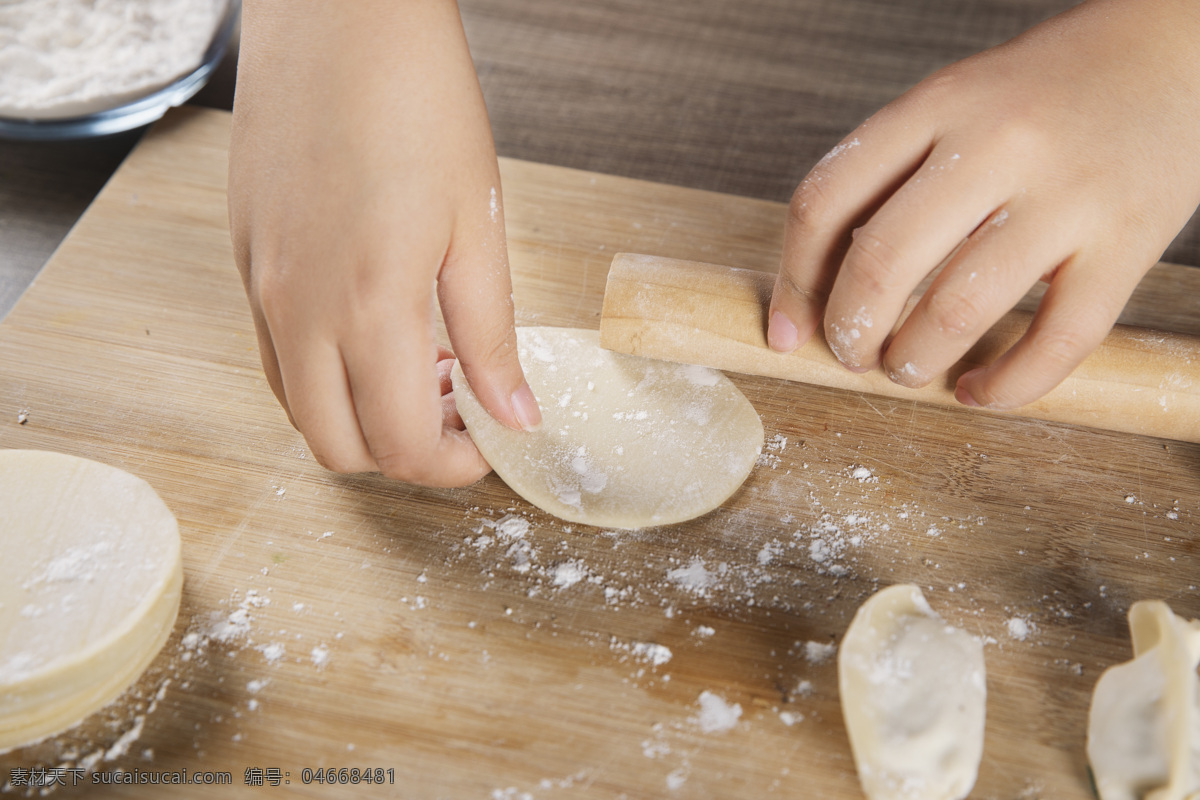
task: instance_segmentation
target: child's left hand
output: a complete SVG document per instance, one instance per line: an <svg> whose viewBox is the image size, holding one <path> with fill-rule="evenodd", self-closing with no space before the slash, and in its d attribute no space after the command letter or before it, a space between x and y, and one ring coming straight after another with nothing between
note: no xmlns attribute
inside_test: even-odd
<svg viewBox="0 0 1200 800"><path fill-rule="evenodd" d="M1137 284L1200 204L1200 5L1192 0L1092 0L1033 29L1020 37L934 74L864 123L813 169L793 196L783 256L770 314L769 340L773 348L786 352L807 341L821 319L832 351L851 370L865 371L881 364L894 382L919 387L945 372L1041 277L1050 284L1028 333L994 364L962 375L955 394L964 404L1011 410L1048 393L1101 342ZM954 253L895 336L891 331L920 280Z"/></svg>

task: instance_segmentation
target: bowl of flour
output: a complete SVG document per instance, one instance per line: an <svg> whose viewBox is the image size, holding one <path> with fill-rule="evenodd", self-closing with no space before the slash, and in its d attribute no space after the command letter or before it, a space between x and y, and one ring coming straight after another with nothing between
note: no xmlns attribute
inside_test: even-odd
<svg viewBox="0 0 1200 800"><path fill-rule="evenodd" d="M187 100L202 87L222 57L240 9L240 0L0 0L0 136L21 139L65 139L104 135L139 127L160 118L166 110Z"/></svg>

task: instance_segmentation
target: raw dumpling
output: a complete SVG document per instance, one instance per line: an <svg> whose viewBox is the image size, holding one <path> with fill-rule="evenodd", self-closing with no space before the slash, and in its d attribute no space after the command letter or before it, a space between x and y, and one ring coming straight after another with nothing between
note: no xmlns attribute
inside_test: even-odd
<svg viewBox="0 0 1200 800"><path fill-rule="evenodd" d="M983 647L976 638L945 623L930 607L917 586L896 585L878 592L860 607L841 645L838 663L841 704L861 785L870 800L958 800L968 794L975 783L982 752L985 719L986 685Z"/></svg>
<svg viewBox="0 0 1200 800"><path fill-rule="evenodd" d="M715 370L619 354L600 348L597 331L556 328L526 327L517 329L520 362L542 410L543 423L536 432L516 432L495 421L479 404L456 363L452 377L457 408L478 448L497 474L516 492L535 505L565 520L606 527L633 528L681 522L707 513L728 499L747 478L763 445L763 427L753 407L726 377Z"/></svg>
<svg viewBox="0 0 1200 800"><path fill-rule="evenodd" d="M1106 669L1095 686L1089 715L1087 752L1100 800L1180 800L1200 796L1200 675L1196 674L1200 656L1200 621L1186 621L1175 616L1163 601L1143 601L1134 604L1128 613L1135 659Z"/></svg>
<svg viewBox="0 0 1200 800"><path fill-rule="evenodd" d="M64 454L24 450L0 450L0 753L66 729L116 698L142 673L169 637L179 608L182 583L180 540L175 518L153 489L143 480L114 467Z"/></svg>

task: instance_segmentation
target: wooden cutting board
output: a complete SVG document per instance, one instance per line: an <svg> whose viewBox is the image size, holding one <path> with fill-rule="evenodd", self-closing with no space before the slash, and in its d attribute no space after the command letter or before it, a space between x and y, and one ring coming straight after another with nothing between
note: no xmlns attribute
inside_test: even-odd
<svg viewBox="0 0 1200 800"><path fill-rule="evenodd" d="M230 254L224 195L229 116L184 108L162 121L123 165L0 329L0 447L59 450L105 461L145 477L178 515L184 539L185 598L174 636L146 676L121 701L62 737L0 757L0 781L40 764L112 775L114 770L229 772L233 787L189 786L170 796L347 796L347 787L312 782L320 768L371 770L386 782L358 785L356 796L417 798L724 797L860 798L838 704L834 646L861 601L884 584L915 581L945 618L986 639L989 699L986 747L975 798L1087 798L1084 726L1091 689L1104 667L1130 657L1124 613L1137 598L1165 598L1179 614L1200 618L1196 517L1200 512L1200 447L751 378L734 377L761 414L769 443L749 483L722 508L693 523L632 534L564 524L525 504L493 476L463 490L426 490L370 476L344 477L321 470L277 406L261 374L249 313ZM519 323L596 328L610 255L627 250L766 270L777 263L784 209L776 204L514 161L502 162ZM1163 265L1149 276L1124 321L1200 333L1197 272ZM162 797L161 786L94 789L87 796Z"/></svg>

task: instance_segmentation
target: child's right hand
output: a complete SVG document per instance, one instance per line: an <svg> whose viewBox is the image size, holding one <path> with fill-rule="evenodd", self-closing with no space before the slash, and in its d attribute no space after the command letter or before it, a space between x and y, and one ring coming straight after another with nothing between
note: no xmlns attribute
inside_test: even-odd
<svg viewBox="0 0 1200 800"><path fill-rule="evenodd" d="M435 287L451 342L475 393L494 418L516 429L536 427L541 415L518 362L498 169L485 108L454 2L397 3L381 0L329 3L322 0L265 0L245 4L230 170L229 203L235 254L251 302L265 371L272 389L322 465L339 472L377 471L408 482L444 486L469 484L490 470L448 405L445 356L435 342Z"/></svg>

